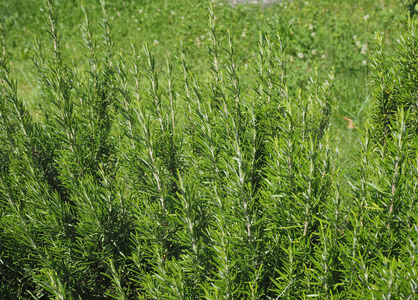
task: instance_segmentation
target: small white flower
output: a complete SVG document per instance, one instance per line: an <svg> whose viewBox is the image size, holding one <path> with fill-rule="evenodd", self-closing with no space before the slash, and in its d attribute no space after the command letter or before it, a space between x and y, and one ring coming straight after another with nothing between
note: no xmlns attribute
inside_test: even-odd
<svg viewBox="0 0 418 300"><path fill-rule="evenodd" d="M246 37L246 32L244 30L241 35L242 37Z"/></svg>
<svg viewBox="0 0 418 300"><path fill-rule="evenodd" d="M325 59L327 57L324 55L325 54L321 55L321 59Z"/></svg>
<svg viewBox="0 0 418 300"><path fill-rule="evenodd" d="M311 35L312 38L314 38L316 34L315 32L312 32Z"/></svg>
<svg viewBox="0 0 418 300"><path fill-rule="evenodd" d="M311 51L312 55L317 55L318 53L319 52L315 49L314 49Z"/></svg>
<svg viewBox="0 0 418 300"><path fill-rule="evenodd" d="M365 44L362 45L361 54L366 54L368 50L368 46L366 42Z"/></svg>
<svg viewBox="0 0 418 300"><path fill-rule="evenodd" d="M289 56L289 58L290 62L294 62L294 60L293 56Z"/></svg>
<svg viewBox="0 0 418 300"><path fill-rule="evenodd" d="M311 30L313 30L313 25L311 24L310 23L308 28Z"/></svg>
<svg viewBox="0 0 418 300"><path fill-rule="evenodd" d="M154 40L154 45L158 45L159 43L159 41L158 40Z"/></svg>
<svg viewBox="0 0 418 300"><path fill-rule="evenodd" d="M361 42L360 41L356 41L355 44L358 48L361 44Z"/></svg>
<svg viewBox="0 0 418 300"><path fill-rule="evenodd" d="M138 19L135 19L134 22L137 23L138 23Z"/></svg>
<svg viewBox="0 0 418 300"><path fill-rule="evenodd" d="M362 63L363 66L366 66L367 64L367 60L363 60Z"/></svg>
<svg viewBox="0 0 418 300"><path fill-rule="evenodd" d="M172 9L170 13L172 14L170 15L175 15L175 13Z"/></svg>
<svg viewBox="0 0 418 300"><path fill-rule="evenodd" d="M364 16L364 19L366 22L369 18L370 17L369 14L368 14Z"/></svg>
<svg viewBox="0 0 418 300"><path fill-rule="evenodd" d="M142 14L143 13L143 9L139 9L139 13Z"/></svg>
<svg viewBox="0 0 418 300"><path fill-rule="evenodd" d="M141 28L139 27L138 26L137 31L141 31Z"/></svg>
<svg viewBox="0 0 418 300"><path fill-rule="evenodd" d="M205 37L205 35L201 35L200 38L203 40Z"/></svg>
<svg viewBox="0 0 418 300"><path fill-rule="evenodd" d="M353 38L353 40L356 40L357 39L357 35L354 35Z"/></svg>
<svg viewBox="0 0 418 300"><path fill-rule="evenodd" d="M244 65L245 70L246 69L248 68L248 64L246 62Z"/></svg>
<svg viewBox="0 0 418 300"><path fill-rule="evenodd" d="M303 59L304 55L303 53L298 53L298 57L301 59Z"/></svg>

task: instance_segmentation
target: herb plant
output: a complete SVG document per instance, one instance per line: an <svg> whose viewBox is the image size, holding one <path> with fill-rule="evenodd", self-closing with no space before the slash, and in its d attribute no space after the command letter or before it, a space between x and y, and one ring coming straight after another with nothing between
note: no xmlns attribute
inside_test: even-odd
<svg viewBox="0 0 418 300"><path fill-rule="evenodd" d="M413 17L409 17L394 54L386 52L382 36L378 36L372 65L374 93L371 113L359 135L359 143L348 179L341 169L337 133L332 126L341 92L337 77L343 66L325 70L323 65L314 66L307 75L293 69L286 43L300 43L301 49L306 46L303 39L284 34L259 33L253 79L246 79L233 34L220 26L214 6L210 6L207 36L208 65L204 72L191 66L187 42L181 41L175 58L160 59L146 43L141 49L132 42L128 56L118 52L107 3L100 2L101 20L92 19L89 7L82 6L81 40L84 46L83 61L69 60L66 56L54 6L47 0L43 9L46 39L37 39L31 56L39 89L38 98L39 114L33 115L18 92L18 85L13 76L3 26L0 68L0 294L6 299L293 299L313 297L324 299L415 299L418 287L415 262L418 249L417 202L418 163L416 134L417 100L417 26Z"/></svg>

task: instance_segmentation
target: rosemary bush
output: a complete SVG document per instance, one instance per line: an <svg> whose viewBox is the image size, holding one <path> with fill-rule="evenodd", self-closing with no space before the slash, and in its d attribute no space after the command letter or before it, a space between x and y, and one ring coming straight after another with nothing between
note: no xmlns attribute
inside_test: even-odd
<svg viewBox="0 0 418 300"><path fill-rule="evenodd" d="M355 299L415 299L418 290L416 258L418 252L417 201L418 163L416 134L417 88L416 22L409 18L395 57L387 58L380 37L374 62L374 111L360 139L361 148L356 154L355 167L348 187L342 187L335 136L330 133L330 117L336 106L333 69L325 76L316 69L312 71L308 84L297 89L292 86L282 37L262 33L259 37L256 77L251 91L243 88L233 39L229 33L222 41L212 8L209 15L209 65L204 77L192 73L182 42L177 60L159 64L147 44L140 53L134 44L128 59L117 54L105 2L101 2L100 36L95 31L88 9L83 7L82 37L85 47L85 62L70 61L64 57L53 6L47 1L44 12L47 40L36 41L32 57L40 89L41 116L34 120L17 92L17 82L12 78L3 34L0 67L0 293L4 299L196 299L296 299L309 297Z"/></svg>

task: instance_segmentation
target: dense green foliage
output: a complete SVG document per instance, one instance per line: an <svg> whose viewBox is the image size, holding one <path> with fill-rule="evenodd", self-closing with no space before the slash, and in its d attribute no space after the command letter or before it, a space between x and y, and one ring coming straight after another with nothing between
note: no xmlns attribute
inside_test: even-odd
<svg viewBox="0 0 418 300"><path fill-rule="evenodd" d="M337 100L335 109L331 117L331 132L343 137L339 142L340 147L339 164L346 172L342 177L348 181L348 172L353 166L353 149L359 148L357 128L362 127L371 104L370 71L371 55L374 51L374 37L376 32L383 34L386 51L392 54L399 36L406 10L411 1L387 0L382 1L368 0L357 0L347 1L335 0L278 2L267 7L254 5L239 5L235 7L224 4L224 0L216 0L213 4L217 19L218 39L222 45L227 44L228 29L235 42L235 60L240 69L240 85L244 93L253 92L253 80L257 75L257 65L259 32L274 36L280 34L285 48L287 65L291 77L287 82L291 93L308 83L311 71L317 67L321 77L327 74L331 68L335 68L334 96ZM179 43L180 39L187 57L190 71L203 81L211 64L207 56L208 39L207 10L209 4L203 1L178 0L174 1L160 0L128 0L107 2L109 19L111 23L116 54L128 57L132 42L138 50L145 44L152 45L152 51L157 58L156 69L160 72L164 67L164 56L174 63L180 51ZM43 6L43 0L9 0L0 2L0 22L5 26L12 75L19 83L18 96L24 99L31 114L36 120L41 117L38 98L40 91L33 68L33 37L40 41L45 41L45 16L39 8ZM85 67L85 47L80 36L84 15L80 7L83 0L62 1L54 0L54 10L59 17L57 25L61 40L63 57L69 63L76 61L78 67ZM86 6L92 20L100 20L102 12L99 1L87 1ZM101 31L93 30L93 38L100 40ZM103 51L99 42L97 52ZM222 56L219 63L224 64ZM175 77L177 71L174 65Z"/></svg>
<svg viewBox="0 0 418 300"><path fill-rule="evenodd" d="M387 53L384 47L393 47L378 34L376 52L372 63L373 85L372 113L363 130L357 130L360 145L352 156L350 174L345 177L338 154L339 131L332 127L341 97L350 96L338 76L353 77L363 72L363 85L369 76L362 61L368 51L367 44L348 64L339 38L326 37L325 25L317 24L316 34L300 31L277 15L271 18L279 34L273 35L268 28L257 35L257 55L246 63L245 52L237 55L234 34L224 29L215 7L211 6L205 40L209 54L208 64L192 65L202 50L191 51L189 41L180 42L176 53L160 60L146 44L140 52L134 44L122 53L118 46L108 7L101 2L100 22L91 16L99 13L83 6L81 32L84 49L71 62L60 33L54 6L48 1L42 11L47 36L36 41L31 56L39 89L36 93L39 111L28 109L21 97L10 63L14 50L7 50L3 34L0 68L0 295L5 299L296 299L307 297L353 299L417 299L418 210L416 193L418 186L417 125L417 24L409 18L397 45ZM317 56L333 57L334 69ZM253 64L253 70L245 76L245 63ZM293 3L303 10L309 10L304 3ZM311 56L306 62L298 53ZM13 30L2 27L2 33Z"/></svg>

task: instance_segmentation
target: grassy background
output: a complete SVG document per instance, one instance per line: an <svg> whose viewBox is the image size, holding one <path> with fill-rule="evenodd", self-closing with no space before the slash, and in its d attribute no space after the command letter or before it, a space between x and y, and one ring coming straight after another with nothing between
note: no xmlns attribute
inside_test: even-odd
<svg viewBox="0 0 418 300"><path fill-rule="evenodd" d="M220 40L225 46L228 29L234 39L240 74L246 95L251 96L256 74L259 33L264 32L273 36L280 34L286 48L291 92L295 92L306 83L313 68L317 67L322 75L334 68L336 74L335 89L335 103L337 108L332 117L332 129L340 144L340 161L344 169L350 170L352 154L357 147L358 128L362 126L370 106L371 95L369 66L372 60L375 32L382 33L389 53L398 38L408 8L398 0L355 0L351 1L329 0L305 1L294 0L290 3L282 2L266 7L254 5L240 5L233 7L222 1L212 1L218 27L221 32ZM172 61L177 59L181 39L186 50L188 62L196 77L205 77L208 73L208 1L170 0L143 0L139 1L108 1L107 6L113 28L113 35L116 48L125 59L129 57L131 43L140 49L145 42L151 45L158 64L163 65L165 57ZM26 102L33 115L37 116L37 84L34 79L31 55L34 39L41 39L45 37L43 26L42 0L11 1L0 1L0 21L6 27L8 45L11 57L12 70L19 83L19 94ZM83 15L80 0L65 1L59 0L55 2L55 10L58 16L59 30L66 57L79 63L83 61L85 52L80 32ZM92 1L85 4L99 33L100 3ZM350 129L344 117L353 120L355 129Z"/></svg>

